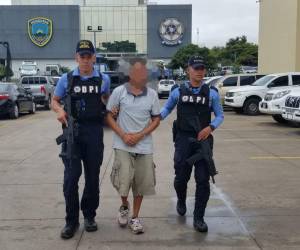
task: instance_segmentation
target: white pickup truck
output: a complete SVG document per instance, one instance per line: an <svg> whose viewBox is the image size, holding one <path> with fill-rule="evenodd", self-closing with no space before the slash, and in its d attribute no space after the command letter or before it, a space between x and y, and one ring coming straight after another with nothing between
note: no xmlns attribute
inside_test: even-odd
<svg viewBox="0 0 300 250"><path fill-rule="evenodd" d="M260 113L259 108L259 104L263 99L269 90L279 90L284 89L288 86L299 85L299 80L300 72L291 72L289 73L281 73L268 75L261 78L249 86L245 86L228 91L225 96L225 105L232 107L238 113L244 113L250 115L257 115Z"/></svg>
<svg viewBox="0 0 300 250"><path fill-rule="evenodd" d="M299 124L300 124L300 89L298 88L294 90L293 90L286 99L285 104L284 108L283 106L283 111L282 115L284 119L295 122Z"/></svg>
<svg viewBox="0 0 300 250"><path fill-rule="evenodd" d="M261 113L268 114L272 115L273 119L278 122L281 123L285 123L288 121L282 117L283 109L287 96L293 91L299 90L300 92L300 76L298 76L299 81L299 85L297 86L289 86L285 88L278 90L280 89L275 89L268 91L264 98L260 103L259 105L259 109Z"/></svg>

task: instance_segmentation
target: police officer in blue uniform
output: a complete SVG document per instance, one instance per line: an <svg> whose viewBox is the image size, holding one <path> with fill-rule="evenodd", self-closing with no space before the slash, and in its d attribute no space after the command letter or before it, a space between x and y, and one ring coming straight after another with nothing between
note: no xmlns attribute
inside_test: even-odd
<svg viewBox="0 0 300 250"><path fill-rule="evenodd" d="M68 113L66 113L68 102L65 102L64 109L60 104L61 99L65 100L70 96L70 104L72 108L72 115L77 126L76 136L72 153L72 157L67 157L64 151L61 155L64 166L64 181L63 188L66 206L66 224L61 232L61 237L65 239L72 238L79 227L79 206L78 182L82 172L82 162L84 167L85 184L81 202L81 209L83 213L85 230L91 232L97 230L97 224L95 221L96 211L99 205L99 181L100 167L102 163L104 146L103 143L103 121L105 114L105 104L109 97L110 81L107 75L98 73L93 66L96 60L95 49L91 41L87 40L82 40L78 42L76 49L76 60L78 64L77 68L67 74L63 74L56 87L52 102L52 108L57 114L57 118L65 127L68 126ZM62 146L62 151L67 150L65 141Z"/></svg>
<svg viewBox="0 0 300 250"><path fill-rule="evenodd" d="M175 170L174 188L177 194L177 211L179 215L184 216L186 212L186 206L187 184L190 178L193 166L189 165L187 161L194 153L195 155L193 141L209 140L212 149L213 140L212 136L212 132L222 124L224 117L219 95L216 89L212 89L207 85L202 82L206 72L205 64L201 57L197 56L192 56L188 62L187 72L189 76L189 81L182 84L171 92L167 101L161 111L161 118L165 119L177 105L177 119L174 124L176 133L174 140L175 144L174 166ZM194 228L200 232L208 232L208 227L204 220L205 211L210 194L209 173L207 163L203 160L199 160L194 165L194 170L196 185L194 217ZM215 117L211 122L211 114L213 112Z"/></svg>

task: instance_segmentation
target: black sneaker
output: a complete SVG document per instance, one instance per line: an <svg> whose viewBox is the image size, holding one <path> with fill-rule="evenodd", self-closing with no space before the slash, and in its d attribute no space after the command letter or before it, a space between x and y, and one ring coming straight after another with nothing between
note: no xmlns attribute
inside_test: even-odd
<svg viewBox="0 0 300 250"><path fill-rule="evenodd" d="M176 205L177 212L180 216L184 216L186 213L186 205L185 201L181 200L178 200L177 203L177 207Z"/></svg>
<svg viewBox="0 0 300 250"><path fill-rule="evenodd" d="M77 224L66 224L62 230L61 233L61 238L65 239L69 239L72 238L78 229L79 227L79 223Z"/></svg>
<svg viewBox="0 0 300 250"><path fill-rule="evenodd" d="M98 228L97 224L94 219L90 219L86 218L84 220L84 226L86 231L89 232L93 232L98 230Z"/></svg>
<svg viewBox="0 0 300 250"><path fill-rule="evenodd" d="M194 219L194 223L193 223L195 230L196 230L203 233L208 232L208 227L206 223L203 219Z"/></svg>

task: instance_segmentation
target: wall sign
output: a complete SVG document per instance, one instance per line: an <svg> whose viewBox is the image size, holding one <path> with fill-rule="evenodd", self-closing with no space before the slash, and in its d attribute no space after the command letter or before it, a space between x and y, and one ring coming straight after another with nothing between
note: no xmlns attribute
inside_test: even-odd
<svg viewBox="0 0 300 250"><path fill-rule="evenodd" d="M182 38L184 33L184 29L183 25L178 19L174 18L168 18L164 20L163 20L160 25L159 28L159 34L161 38L162 42L162 44L169 46L174 46L178 45L182 43Z"/></svg>
<svg viewBox="0 0 300 250"><path fill-rule="evenodd" d="M40 47L42 47L46 45L50 40L52 36L53 27L52 26L52 20L49 19L44 17L36 17L29 20L28 21L28 33L29 37L34 44Z"/></svg>

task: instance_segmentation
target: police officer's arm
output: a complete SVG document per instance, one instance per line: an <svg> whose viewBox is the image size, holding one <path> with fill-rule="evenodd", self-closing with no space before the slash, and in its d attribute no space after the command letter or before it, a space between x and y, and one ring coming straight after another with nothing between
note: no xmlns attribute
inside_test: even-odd
<svg viewBox="0 0 300 250"><path fill-rule="evenodd" d="M137 133L140 138L138 139L141 139L148 135L149 135L159 126L160 122L160 115L156 115L158 116L153 116L152 118L152 122L143 130L141 132Z"/></svg>
<svg viewBox="0 0 300 250"><path fill-rule="evenodd" d="M204 140L217 128L221 125L224 119L224 115L223 110L221 103L219 93L214 90L211 89L211 107L213 112L215 116L214 120L209 124L211 125L207 127L200 131L198 135L198 140Z"/></svg>
<svg viewBox="0 0 300 250"><path fill-rule="evenodd" d="M103 84L101 86L101 93L102 93L101 97L101 101L106 105L107 105L109 99L110 93L110 83L111 85L110 77L108 75L104 74L101 73L103 81Z"/></svg>
<svg viewBox="0 0 300 250"><path fill-rule="evenodd" d="M175 88L170 94L168 99L164 106L161 110L160 114L160 118L163 120L170 114L177 104L179 97L179 88Z"/></svg>
<svg viewBox="0 0 300 250"><path fill-rule="evenodd" d="M54 94L52 98L51 107L52 105L52 110L57 113L57 120L63 124L67 125L67 115L60 103L61 98L65 95L66 91L65 86L67 79L67 77L65 73L59 80L55 89Z"/></svg>
<svg viewBox="0 0 300 250"><path fill-rule="evenodd" d="M67 125L67 115L66 113L60 104L60 97L56 96L53 96L51 106L52 106L52 110L57 113L57 120L63 124Z"/></svg>

